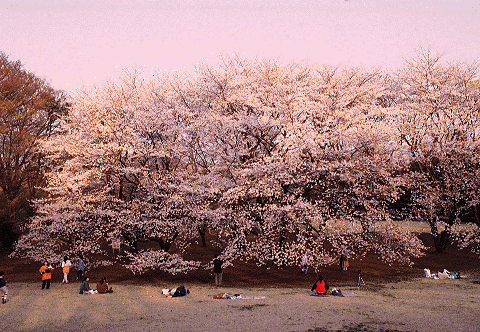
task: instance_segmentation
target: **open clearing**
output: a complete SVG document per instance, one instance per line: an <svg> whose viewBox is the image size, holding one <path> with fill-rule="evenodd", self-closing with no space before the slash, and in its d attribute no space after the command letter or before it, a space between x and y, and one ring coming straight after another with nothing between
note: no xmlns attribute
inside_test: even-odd
<svg viewBox="0 0 480 332"><path fill-rule="evenodd" d="M102 295L78 295L79 282L67 284L54 283L50 290L40 290L40 283L9 283L9 303L0 306L0 331L214 331L440 331L480 331L480 292L479 275L475 273L458 280L433 280L420 278L394 283L367 283L367 288L358 290L354 287L331 285L341 289L343 293L356 292L358 297L332 297L322 298L309 296L309 288L247 288L217 287L194 284L185 286L191 291L186 297L168 298L162 295L162 288L171 288L179 285L157 285L113 284L115 293ZM231 294L238 293L244 296L265 296L265 299L248 299L224 300L212 299L213 295L225 292Z"/></svg>

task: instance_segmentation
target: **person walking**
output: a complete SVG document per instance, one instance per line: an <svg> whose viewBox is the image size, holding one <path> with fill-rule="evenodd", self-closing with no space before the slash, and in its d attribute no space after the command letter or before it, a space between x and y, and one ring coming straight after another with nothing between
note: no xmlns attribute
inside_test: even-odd
<svg viewBox="0 0 480 332"><path fill-rule="evenodd" d="M0 271L0 291L2 294L2 304L4 304L7 302L8 290L6 282L4 278L4 271Z"/></svg>
<svg viewBox="0 0 480 332"><path fill-rule="evenodd" d="M42 290L46 288L47 289L49 289L51 284L51 273L54 268L46 261L45 260L44 264L39 270L42 276Z"/></svg>
<svg viewBox="0 0 480 332"><path fill-rule="evenodd" d="M223 264L222 260L218 258L218 255L215 255L213 262L214 268L213 266L213 270L215 277L215 284L216 286L220 286L222 283L222 264Z"/></svg>
<svg viewBox="0 0 480 332"><path fill-rule="evenodd" d="M70 270L71 262L67 257L66 255L63 259L61 266L62 266L62 270L64 275L62 282L67 283L68 283L68 274Z"/></svg>
<svg viewBox="0 0 480 332"><path fill-rule="evenodd" d="M80 255L79 257L79 261L77 269L77 280L81 281L82 283L82 279L83 273L85 269L84 261L83 260L83 256Z"/></svg>

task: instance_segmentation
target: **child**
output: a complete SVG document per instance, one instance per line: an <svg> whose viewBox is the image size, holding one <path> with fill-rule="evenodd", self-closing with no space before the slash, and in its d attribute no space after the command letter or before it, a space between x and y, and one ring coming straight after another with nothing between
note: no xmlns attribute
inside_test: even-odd
<svg viewBox="0 0 480 332"><path fill-rule="evenodd" d="M8 290L6 286L6 282L4 279L4 271L0 271L0 290L2 293L2 304L5 304L7 301Z"/></svg>

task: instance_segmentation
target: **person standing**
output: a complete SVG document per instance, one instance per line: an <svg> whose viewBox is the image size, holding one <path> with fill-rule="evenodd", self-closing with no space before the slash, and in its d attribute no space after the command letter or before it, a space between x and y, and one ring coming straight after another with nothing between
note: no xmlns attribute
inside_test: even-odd
<svg viewBox="0 0 480 332"><path fill-rule="evenodd" d="M2 304L4 304L7 302L8 290L7 285L6 287L6 282L4 278L4 271L0 271L0 290L2 293Z"/></svg>
<svg viewBox="0 0 480 332"><path fill-rule="evenodd" d="M215 277L215 284L216 286L220 286L222 283L222 260L218 258L218 255L215 255L213 262L214 268L213 266L213 270Z"/></svg>
<svg viewBox="0 0 480 332"><path fill-rule="evenodd" d="M308 266L308 257L306 251L302 257L301 261L302 271L305 274L309 273L308 272L309 267Z"/></svg>
<svg viewBox="0 0 480 332"><path fill-rule="evenodd" d="M340 261L340 266L342 271L344 271L348 270L349 264L348 257L347 257L343 254L341 254Z"/></svg>
<svg viewBox="0 0 480 332"><path fill-rule="evenodd" d="M62 270L64 275L62 282L67 283L68 283L68 274L70 270L71 262L67 257L66 255L63 259L61 266L62 266Z"/></svg>
<svg viewBox="0 0 480 332"><path fill-rule="evenodd" d="M79 261L77 269L77 280L82 281L83 271L84 273L85 267L83 259L83 256L80 255L79 257Z"/></svg>
<svg viewBox="0 0 480 332"><path fill-rule="evenodd" d="M51 288L50 287L51 281L51 273L53 269L53 267L46 261L45 260L44 264L39 270L42 276L42 290L46 288L47 289Z"/></svg>

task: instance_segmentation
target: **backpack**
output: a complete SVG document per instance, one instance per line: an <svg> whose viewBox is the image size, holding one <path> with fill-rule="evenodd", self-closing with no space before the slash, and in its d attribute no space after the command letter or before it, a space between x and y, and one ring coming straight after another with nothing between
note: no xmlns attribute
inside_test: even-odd
<svg viewBox="0 0 480 332"><path fill-rule="evenodd" d="M182 285L177 288L175 292L172 296L172 297L176 297L185 296L188 292L189 294L189 291L185 289L186 288Z"/></svg>

